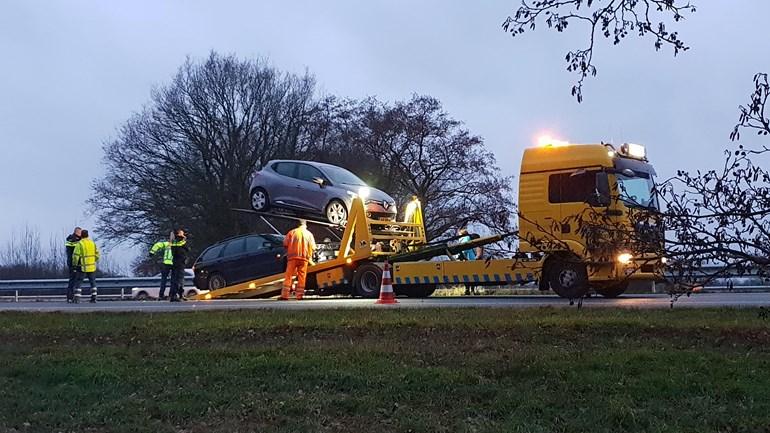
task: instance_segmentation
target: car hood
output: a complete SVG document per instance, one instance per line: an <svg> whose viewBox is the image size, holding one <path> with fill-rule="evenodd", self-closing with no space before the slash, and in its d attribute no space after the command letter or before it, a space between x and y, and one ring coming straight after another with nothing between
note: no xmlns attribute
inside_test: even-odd
<svg viewBox="0 0 770 433"><path fill-rule="evenodd" d="M368 199L379 201L386 201L392 204L396 204L393 198L384 192L375 188L370 188L370 192L367 198Z"/></svg>

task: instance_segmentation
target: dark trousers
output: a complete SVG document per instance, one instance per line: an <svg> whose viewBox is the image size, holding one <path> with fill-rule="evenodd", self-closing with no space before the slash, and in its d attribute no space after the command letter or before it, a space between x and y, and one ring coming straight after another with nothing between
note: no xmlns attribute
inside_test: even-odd
<svg viewBox="0 0 770 433"><path fill-rule="evenodd" d="M95 274L95 272L86 272L78 271L77 273L74 287L75 297L78 298L81 296L81 286L84 276L88 278L90 284L91 294L91 298L95 299L97 292Z"/></svg>
<svg viewBox="0 0 770 433"><path fill-rule="evenodd" d="M160 285L159 298L164 298L167 284L168 280L171 275L173 270L173 265L163 264L160 272L161 274L161 280Z"/></svg>
<svg viewBox="0 0 770 433"><path fill-rule="evenodd" d="M79 271L79 267L74 266L72 265L68 265L69 274L67 291L66 293L68 301L74 299L74 288L77 279L77 275Z"/></svg>
<svg viewBox="0 0 770 433"><path fill-rule="evenodd" d="M171 299L176 299L182 297L183 293L184 281L184 268L173 267L171 273L171 280L170 295Z"/></svg>

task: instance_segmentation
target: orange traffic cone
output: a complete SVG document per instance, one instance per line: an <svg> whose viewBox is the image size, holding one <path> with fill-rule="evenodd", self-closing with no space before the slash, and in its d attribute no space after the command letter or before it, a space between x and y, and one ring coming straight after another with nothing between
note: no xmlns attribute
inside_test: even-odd
<svg viewBox="0 0 770 433"><path fill-rule="evenodd" d="M376 302L376 304L394 304L398 303L393 290L389 263L386 261L383 269L381 287L379 299Z"/></svg>

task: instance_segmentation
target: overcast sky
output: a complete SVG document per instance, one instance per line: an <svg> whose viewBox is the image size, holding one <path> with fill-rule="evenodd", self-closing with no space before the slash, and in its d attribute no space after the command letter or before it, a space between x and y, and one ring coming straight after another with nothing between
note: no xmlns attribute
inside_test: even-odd
<svg viewBox="0 0 770 433"><path fill-rule="evenodd" d="M90 194L90 183L101 174L102 143L114 136L119 125L148 101L152 86L166 84L186 56L204 58L211 49L244 57L266 56L279 69L300 73L307 69L316 76L322 92L351 97L375 96L386 100L407 99L414 92L438 97L453 116L463 121L472 132L483 136L505 174L516 174L522 151L544 131L574 142L643 142L660 175L670 175L678 168L695 168L718 164L737 116L737 106L748 101L754 72L769 71L766 20L770 13L770 2L757 0L697 1L698 12L678 27L681 36L693 48L675 59L669 49L656 53L651 39L625 41L620 48L603 43L596 51L597 78L590 80L584 88L585 103L577 104L569 93L574 77L565 71L565 51L583 46L586 34L575 23L566 34L539 32L512 39L499 26L519 1L287 1L277 2L231 1L5 1L0 12L0 146L3 162L0 172L0 243L11 231L29 222L45 234L93 224L84 202Z"/></svg>

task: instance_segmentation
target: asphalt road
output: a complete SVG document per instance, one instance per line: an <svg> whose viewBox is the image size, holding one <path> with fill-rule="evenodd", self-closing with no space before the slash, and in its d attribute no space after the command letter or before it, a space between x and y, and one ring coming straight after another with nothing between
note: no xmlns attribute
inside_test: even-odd
<svg viewBox="0 0 770 433"><path fill-rule="evenodd" d="M422 299L400 299L397 305L378 305L371 300L344 298L311 298L300 301L278 301L274 299L248 300L225 300L193 301L174 303L155 301L105 301L94 304L86 303L68 304L63 301L19 302L0 302L0 311L59 312L172 312L218 310L261 309L276 309L299 310L344 308L518 308L545 307L575 308L575 305L570 306L569 301L553 296L495 296L493 297L438 297ZM770 306L770 293L702 293L678 299L674 308L747 308L763 306ZM616 299L608 299L593 297L584 300L582 306L586 308L670 308L671 298L667 295L625 295Z"/></svg>

